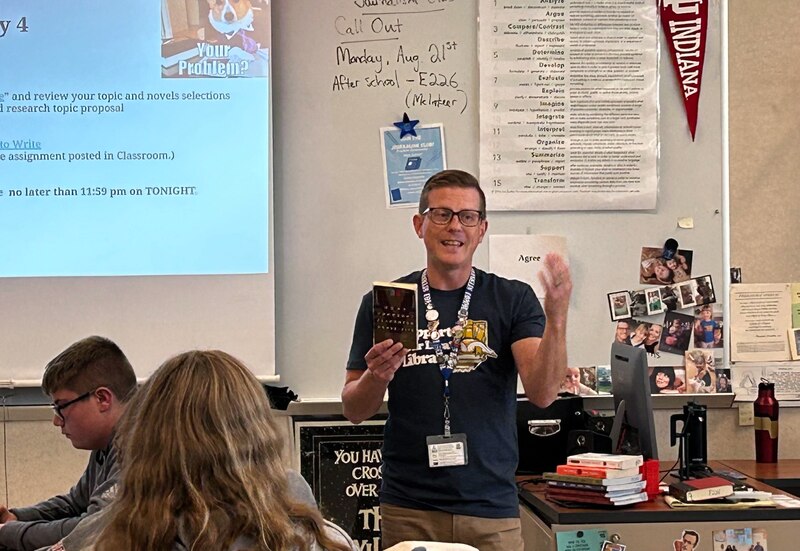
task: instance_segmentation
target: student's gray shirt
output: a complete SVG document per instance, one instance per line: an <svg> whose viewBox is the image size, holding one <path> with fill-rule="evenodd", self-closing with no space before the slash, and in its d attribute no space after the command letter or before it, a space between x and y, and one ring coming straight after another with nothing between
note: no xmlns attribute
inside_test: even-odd
<svg viewBox="0 0 800 551"><path fill-rule="evenodd" d="M9 509L18 519L7 523L0 530L0 547L14 550L29 551L54 544L69 534L78 524L85 517L99 511L114 499L119 474L116 453L112 445L107 450L93 451L90 455L88 464L82 476L67 494L57 496L32 506Z"/></svg>
<svg viewBox="0 0 800 551"><path fill-rule="evenodd" d="M94 542L107 523L107 515L101 512L85 519L70 535L54 546L42 549L39 551L89 551L94 549ZM317 506L312 490L303 477L295 471L287 470L290 499L313 507ZM340 528L333 524L327 524L326 529L327 535L336 541L345 542L355 550L354 546L348 535ZM229 551L235 551L249 547L252 543L245 538L240 538ZM186 551L186 547L180 541L175 544L172 551ZM318 545L313 548L313 551L323 551Z"/></svg>

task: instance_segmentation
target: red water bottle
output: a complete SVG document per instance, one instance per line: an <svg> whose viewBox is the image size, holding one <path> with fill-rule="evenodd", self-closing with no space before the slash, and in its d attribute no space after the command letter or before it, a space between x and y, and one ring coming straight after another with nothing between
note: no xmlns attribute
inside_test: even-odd
<svg viewBox="0 0 800 551"><path fill-rule="evenodd" d="M778 459L778 421L779 405L774 394L774 384L763 379L758 388L758 397L754 403L755 446L756 454L756 461L760 463L776 463Z"/></svg>

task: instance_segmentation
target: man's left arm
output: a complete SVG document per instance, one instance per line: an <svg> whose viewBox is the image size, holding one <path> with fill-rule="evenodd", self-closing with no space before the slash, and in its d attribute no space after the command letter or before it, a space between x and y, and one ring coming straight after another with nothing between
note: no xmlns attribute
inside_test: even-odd
<svg viewBox="0 0 800 551"><path fill-rule="evenodd" d="M546 407L556 399L567 368L566 330L568 309L572 288L571 276L567 265L560 255L550 253L545 257L543 270L539 276L546 293L544 305L546 320L544 332L541 338L530 337L518 340L512 344L511 349L527 398L538 407Z"/></svg>

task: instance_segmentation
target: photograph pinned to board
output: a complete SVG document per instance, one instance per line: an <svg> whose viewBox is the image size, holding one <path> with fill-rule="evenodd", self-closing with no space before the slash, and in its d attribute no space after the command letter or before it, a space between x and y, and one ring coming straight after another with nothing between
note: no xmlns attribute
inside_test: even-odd
<svg viewBox="0 0 800 551"><path fill-rule="evenodd" d="M648 311L646 293L644 289L634 290L629 291L630 300L629 301L631 317L642 317L648 315Z"/></svg>
<svg viewBox="0 0 800 551"><path fill-rule="evenodd" d="M626 545L619 543L615 543L611 541L604 541L601 551L626 551Z"/></svg>
<svg viewBox="0 0 800 551"><path fill-rule="evenodd" d="M612 314L612 321L615 321L615 310L617 316L627 317L626 312L632 317L642 317L650 315L656 315L666 311L675 311L716 302L715 294L711 275L707 275L687 280L685 282L666 285L659 287L653 287L609 293L609 303ZM629 293L626 302L628 310L624 310L621 298L615 305L611 299L616 299L626 292Z"/></svg>
<svg viewBox="0 0 800 551"><path fill-rule="evenodd" d="M607 295L611 320L614 321L630 318L631 314L629 300L630 302L630 294L626 291L622 291L612 292Z"/></svg>
<svg viewBox="0 0 800 551"><path fill-rule="evenodd" d="M597 366L582 366L584 367L579 367L581 383L598 393L599 393L597 377Z"/></svg>
<svg viewBox="0 0 800 551"><path fill-rule="evenodd" d="M510 279L515 279L528 283L533 289L537 297L541 299L545 296L544 288L541 284L539 276L544 265L544 259L548 253L557 253L568 262L567 243L565 236L549 235L521 234L523 235L489 235L489 271Z"/></svg>
<svg viewBox="0 0 800 551"><path fill-rule="evenodd" d="M695 303L698 305L703 305L715 303L716 299L712 279L710 275L693 278L693 282L695 297Z"/></svg>
<svg viewBox="0 0 800 551"><path fill-rule="evenodd" d="M387 208L414 208L418 206L421 191L426 181L433 175L446 168L446 155L442 124L415 125L414 134L408 133L401 138L401 129L397 127L380 127L383 162L384 183Z"/></svg>
<svg viewBox="0 0 800 551"><path fill-rule="evenodd" d="M707 304L694 310L695 319L694 326L694 347L705 349L723 348L723 318L721 305L713 304Z"/></svg>
<svg viewBox="0 0 800 551"><path fill-rule="evenodd" d="M647 315L655 315L661 313L666 309L661 299L660 289L655 288L653 289L649 289L645 291L646 297L646 311Z"/></svg>
<svg viewBox="0 0 800 551"><path fill-rule="evenodd" d="M656 358L660 357L659 353L659 348L663 329L662 325L654 322L638 320L633 318L618 320L615 328L613 341L631 346L644 348L650 356Z"/></svg>
<svg viewBox="0 0 800 551"><path fill-rule="evenodd" d="M691 279L691 271L693 251L679 249L672 259L667 260L663 258L663 248L657 247L642 247L640 265L640 283L655 285L669 285Z"/></svg>
<svg viewBox="0 0 800 551"><path fill-rule="evenodd" d="M691 280L676 285L679 304L679 309L686 309L696 305L694 290Z"/></svg>
<svg viewBox="0 0 800 551"><path fill-rule="evenodd" d="M721 368L717 367L715 370L717 375L716 380L716 393L722 394L727 393L732 393L733 391L731 384L730 368Z"/></svg>
<svg viewBox="0 0 800 551"><path fill-rule="evenodd" d="M674 286L668 285L659 288L662 303L664 307L665 311L674 311L678 309L678 299L676 290Z"/></svg>
<svg viewBox="0 0 800 551"><path fill-rule="evenodd" d="M716 373L713 352L709 350L699 349L694 349L685 352L685 365L687 380L687 392L692 393L716 393Z"/></svg>
<svg viewBox="0 0 800 551"><path fill-rule="evenodd" d="M663 329L662 325L654 322L638 321L634 321L635 325L634 334L637 342L634 342L634 336L631 340L633 345L644 348L649 355L654 356L658 356L659 348ZM640 339L639 335L642 331L643 327L644 337Z"/></svg>
<svg viewBox="0 0 800 551"><path fill-rule="evenodd" d="M763 528L751 528L730 528L712 532L713 547L713 551L768 551L767 540L767 530Z"/></svg>
<svg viewBox="0 0 800 551"><path fill-rule="evenodd" d="M560 386L560 391L582 396L594 395L598 394L597 389L597 383L595 371L596 367L567 367L567 373Z"/></svg>
<svg viewBox="0 0 800 551"><path fill-rule="evenodd" d="M598 393L605 394L611 393L612 387L610 368L610 366L606 365L596 366L597 388Z"/></svg>
<svg viewBox="0 0 800 551"><path fill-rule="evenodd" d="M615 327L614 342L630 345L631 343L631 333L633 322L632 318L626 318L617 321L617 323Z"/></svg>
<svg viewBox="0 0 800 551"><path fill-rule="evenodd" d="M686 386L685 370L683 368L667 366L648 367L648 373L650 384L651 394L676 394L685 392Z"/></svg>
<svg viewBox="0 0 800 551"><path fill-rule="evenodd" d="M665 316L659 349L663 352L682 355L688 350L691 338L694 319L693 316L677 312L667 312Z"/></svg>

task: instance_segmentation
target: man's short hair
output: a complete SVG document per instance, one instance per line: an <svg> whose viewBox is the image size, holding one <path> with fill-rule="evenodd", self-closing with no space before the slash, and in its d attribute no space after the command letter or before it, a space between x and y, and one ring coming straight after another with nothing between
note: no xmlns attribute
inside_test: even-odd
<svg viewBox="0 0 800 551"><path fill-rule="evenodd" d="M136 376L130 363L120 348L112 340L98 336L90 336L74 343L50 361L46 366L42 382L43 389L49 396L62 389L68 389L78 393L88 392L102 386L110 389L118 399L124 402L131 396L136 387Z"/></svg>
<svg viewBox="0 0 800 551"><path fill-rule="evenodd" d="M486 202L485 195L477 179L472 175L464 171L451 169L438 172L429 178L426 182L421 193L419 203L419 213L421 214L429 207L428 198L431 191L435 189L451 187L474 189L478 192L480 199L480 204L479 208L481 215L485 217L486 213Z"/></svg>
<svg viewBox="0 0 800 551"><path fill-rule="evenodd" d="M695 547L699 542L699 533L693 530L690 530L686 529L688 530L683 530L683 536L694 536L695 540L694 543Z"/></svg>

